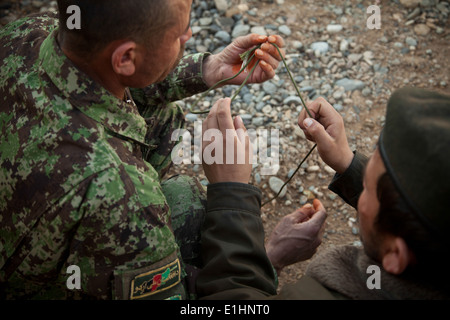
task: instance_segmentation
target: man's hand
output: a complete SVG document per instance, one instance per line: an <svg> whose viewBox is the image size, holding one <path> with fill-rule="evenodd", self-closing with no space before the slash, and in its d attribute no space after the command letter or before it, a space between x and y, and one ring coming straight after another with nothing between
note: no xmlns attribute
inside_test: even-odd
<svg viewBox="0 0 450 320"><path fill-rule="evenodd" d="M269 258L277 272L279 274L284 267L311 258L321 243L327 215L325 209L320 201L315 199L312 204L307 204L294 212L282 218L275 228L272 232L266 245L266 250Z"/></svg>
<svg viewBox="0 0 450 320"><path fill-rule="evenodd" d="M211 109L209 114L203 123L202 130L202 135L203 139L202 146L202 154L203 168L210 183L227 182L233 182L248 183L251 174L252 166L252 147L245 127L242 120L239 116L233 120L231 114L231 98L225 98L217 101Z"/></svg>
<svg viewBox="0 0 450 320"><path fill-rule="evenodd" d="M275 43L279 47L282 54L284 55L284 41L282 37L275 35L267 37L255 34L251 34L246 36L240 37L234 41L221 52L215 55L209 56L205 61L203 67L203 77L206 84L211 87L221 80L231 77L238 73L242 66L243 62L239 55L262 43L261 48L256 50L253 64L249 65L248 69L249 71L258 58L260 62L249 80L249 83L261 83L273 78L275 75L275 71L278 67L282 59L277 50L271 43ZM227 84L239 85L243 83L249 72L245 71Z"/></svg>
<svg viewBox="0 0 450 320"><path fill-rule="evenodd" d="M304 132L307 139L316 143L319 154L324 162L332 168L338 173L342 174L350 165L353 159L354 155L348 144L343 119L341 115L323 98L320 97L308 105L308 107L314 119L309 117L305 109L302 110L299 116L298 123L300 127Z"/></svg>

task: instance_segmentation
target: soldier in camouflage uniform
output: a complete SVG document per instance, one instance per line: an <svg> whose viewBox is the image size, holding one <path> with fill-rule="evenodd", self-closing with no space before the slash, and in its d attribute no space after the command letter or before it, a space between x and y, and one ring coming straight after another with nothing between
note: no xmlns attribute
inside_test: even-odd
<svg viewBox="0 0 450 320"><path fill-rule="evenodd" d="M230 75L234 63L239 63L239 54L269 39L252 35L233 43L224 52L231 56L220 63L209 54L196 54L184 57L175 69L156 84L147 85L144 89L126 89L120 94L91 76L90 71L65 51L59 41L64 22L54 14L41 14L16 21L4 27L0 32L0 270L0 291L2 298L49 299L81 298L86 299L182 299L194 297L192 279L185 276L193 270L189 265L198 265L199 228L205 211L206 193L196 180L181 176L162 181L171 164L170 153L174 145L171 136L173 130L181 128L184 122L183 111L173 102L206 90L215 81ZM79 2L83 21L88 11L82 6L118 6L117 12L125 12L120 5L133 6L144 12L162 7L188 27L180 33L180 40L187 41L192 34L188 23L191 0L149 1L134 1ZM280 59L277 53L262 46L259 57L262 62L250 82L262 82L272 77ZM70 265L78 265L81 275L81 290L69 290L66 282L69 276L66 272ZM69 5L78 1L57 1L61 13ZM237 77L232 84L242 82L242 77ZM282 38L274 37L278 44L282 46Z"/></svg>

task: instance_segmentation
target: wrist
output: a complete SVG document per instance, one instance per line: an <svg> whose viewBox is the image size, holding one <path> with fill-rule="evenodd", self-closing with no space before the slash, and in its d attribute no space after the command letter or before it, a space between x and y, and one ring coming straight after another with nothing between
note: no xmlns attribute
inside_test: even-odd
<svg viewBox="0 0 450 320"><path fill-rule="evenodd" d="M354 153L349 149L345 152L341 162L334 168L337 174L343 174L350 166L352 162L354 157Z"/></svg>
<svg viewBox="0 0 450 320"><path fill-rule="evenodd" d="M206 84L208 88L210 88L214 86L219 80L217 80L217 76L218 72L217 68L214 67L215 63L214 61L215 57L214 55L209 55L204 59L202 67L202 75L204 83Z"/></svg>
<svg viewBox="0 0 450 320"><path fill-rule="evenodd" d="M284 266L281 265L275 257L272 250L270 245L266 245L266 253L273 267L276 271L279 276L281 272L284 267Z"/></svg>

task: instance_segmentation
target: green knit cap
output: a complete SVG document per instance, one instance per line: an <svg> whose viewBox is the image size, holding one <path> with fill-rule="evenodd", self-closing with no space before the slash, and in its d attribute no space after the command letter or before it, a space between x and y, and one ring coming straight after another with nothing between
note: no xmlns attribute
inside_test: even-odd
<svg viewBox="0 0 450 320"><path fill-rule="evenodd" d="M402 88L393 93L388 103L385 126L380 136L379 149L386 168L396 187L412 211L422 223L428 229L434 234L448 242L450 229L450 96L417 88Z"/></svg>

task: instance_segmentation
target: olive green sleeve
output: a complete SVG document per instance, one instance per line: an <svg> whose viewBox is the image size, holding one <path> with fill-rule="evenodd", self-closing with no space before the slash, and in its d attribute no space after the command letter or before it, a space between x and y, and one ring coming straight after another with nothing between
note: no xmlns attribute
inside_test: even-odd
<svg viewBox="0 0 450 320"><path fill-rule="evenodd" d="M364 171L368 161L368 158L361 153L355 152L355 155L350 166L343 174L336 174L333 179L329 186L329 189L338 195L347 203L356 209L358 201L360 195L363 189L363 182Z"/></svg>
<svg viewBox="0 0 450 320"><path fill-rule="evenodd" d="M276 294L277 279L270 261L267 256L264 244L264 229L260 215L261 194L259 189L250 185L238 183L219 183L208 186L207 197L207 210L205 222L202 229L202 255L204 266L197 280L197 291L201 299L262 299Z"/></svg>

